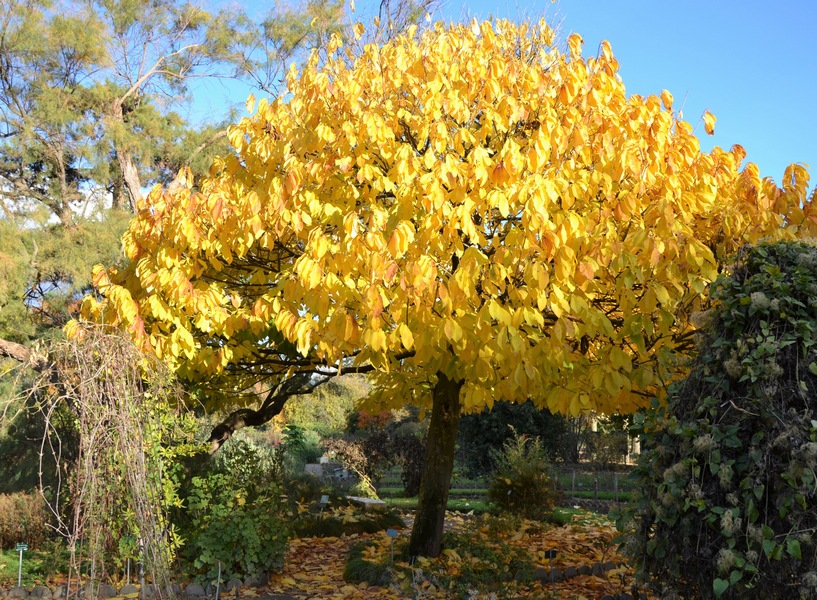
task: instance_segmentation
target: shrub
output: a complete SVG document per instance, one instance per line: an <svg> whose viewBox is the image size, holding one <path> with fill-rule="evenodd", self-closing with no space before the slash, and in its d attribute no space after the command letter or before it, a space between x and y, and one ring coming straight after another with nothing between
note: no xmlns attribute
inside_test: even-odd
<svg viewBox="0 0 817 600"><path fill-rule="evenodd" d="M342 432L345 428L350 415L358 401L369 393L369 386L364 376L351 374L330 381L314 390L310 395L296 396L287 401L283 411L286 422L306 430L314 430L322 436L328 436Z"/></svg>
<svg viewBox="0 0 817 600"><path fill-rule="evenodd" d="M42 497L35 493L14 493L12 494L0 494L0 548L14 548L17 542L26 542L31 550L40 548L46 536L47 529L46 512Z"/></svg>
<svg viewBox="0 0 817 600"><path fill-rule="evenodd" d="M714 309L700 322L709 321L700 344L700 353L688 377L671 388L666 407L656 402L650 410L636 419L635 429L642 437L642 454L633 477L643 496L619 518L619 527L632 532L624 549L635 558L639 577L663 596L694 598L817 598L817 414L817 247L792 243L761 246L741 251L730 273L713 284Z"/></svg>
<svg viewBox="0 0 817 600"><path fill-rule="evenodd" d="M366 495L376 496L375 485L390 467L397 465L401 466L401 477L406 495L415 496L419 491L424 454L424 444L414 432L395 429L373 431L362 437L354 436L326 441L327 448L335 453L359 477L362 487L370 492Z"/></svg>
<svg viewBox="0 0 817 600"><path fill-rule="evenodd" d="M503 511L531 519L541 519L551 512L560 495L556 488L556 479L552 476L550 464L539 437L532 438L515 432L503 445L501 452L494 452L493 460L496 465L489 482L488 499Z"/></svg>
<svg viewBox="0 0 817 600"><path fill-rule="evenodd" d="M290 532L279 481L282 470L282 451L255 443L243 436L236 436L219 453L209 466L209 471L192 477L187 491L186 506L181 531L187 542L183 551L189 574L204 582L211 581L217 576L218 562L222 562L222 576L226 578L258 575L282 567Z"/></svg>

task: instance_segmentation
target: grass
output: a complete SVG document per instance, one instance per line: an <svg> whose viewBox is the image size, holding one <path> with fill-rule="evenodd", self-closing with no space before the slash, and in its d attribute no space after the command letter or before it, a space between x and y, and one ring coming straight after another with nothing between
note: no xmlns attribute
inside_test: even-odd
<svg viewBox="0 0 817 600"><path fill-rule="evenodd" d="M460 512L469 512L473 511L476 514L480 514L490 512L490 506L488 502L482 500L464 499L449 498L446 510ZM416 510L418 503L418 498L394 497L384 499L388 506L403 510Z"/></svg>
<svg viewBox="0 0 817 600"><path fill-rule="evenodd" d="M595 499L609 501L616 501L616 494L612 491L599 491L597 494L593 491L577 491L572 494L566 493L567 501L571 498L586 499ZM632 497L632 492L619 491L618 496L618 502L629 502Z"/></svg>
<svg viewBox="0 0 817 600"><path fill-rule="evenodd" d="M486 501L480 500L472 500L452 499L450 497L447 506L447 510L455 512L472 512L475 514L483 514L496 512L494 507ZM556 507L544 520L559 527L568 524L575 514L584 514L586 511L569 507ZM401 510L416 510L418 502L418 498L395 497L397 498L386 498L385 500L389 507Z"/></svg>
<svg viewBox="0 0 817 600"><path fill-rule="evenodd" d="M607 471L603 472L583 471L575 469L575 487L576 491L594 490L597 481L600 490L613 490L615 487L616 476L618 479L618 486L619 490L631 490L633 486L631 485L625 472L621 472L615 473ZM565 470L558 470L557 478L561 487L566 493L573 489L574 481L574 470L563 469Z"/></svg>
<svg viewBox="0 0 817 600"><path fill-rule="evenodd" d="M51 544L43 550L32 550L23 552L22 573L22 586L29 588L38 585L46 585L54 576L67 572L68 562L68 553L57 544ZM8 588L17 585L18 580L19 554L15 549L0 551L0 587Z"/></svg>
<svg viewBox="0 0 817 600"><path fill-rule="evenodd" d="M452 488L449 492L449 497L481 497L487 495L487 488ZM378 495L383 498L390 497L400 497L404 495L404 490L402 486L398 487L382 487L378 488Z"/></svg>
<svg viewBox="0 0 817 600"><path fill-rule="evenodd" d="M574 472L575 474L575 497L584 498L592 498L595 487L598 481L599 498L612 500L617 478L620 500L625 499L633 487L627 476L628 471L608 471L582 470L582 464L574 467L568 466L555 468L559 484L566 496L570 497L574 486ZM455 476L452 481L454 486L450 492L450 496L461 496L474 497L481 496L487 493L487 483L485 478L473 479ZM379 481L378 494L383 497L391 496L396 497L402 496L403 488L398 469L393 469Z"/></svg>

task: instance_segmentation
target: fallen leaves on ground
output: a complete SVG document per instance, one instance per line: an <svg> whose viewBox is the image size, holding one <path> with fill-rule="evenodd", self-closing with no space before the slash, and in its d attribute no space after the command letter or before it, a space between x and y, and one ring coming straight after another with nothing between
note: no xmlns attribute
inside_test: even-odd
<svg viewBox="0 0 817 600"><path fill-rule="evenodd" d="M401 600L406 598L397 591L364 583L353 585L344 581L343 574L349 550L352 545L371 537L376 534L355 534L341 537L319 537L294 539L291 543L286 566L282 573L272 576L269 585L269 592L289 594L298 599L308 599L347 598L351 600L381 598L385 600Z"/></svg>
<svg viewBox="0 0 817 600"><path fill-rule="evenodd" d="M364 558L372 563L389 564L391 559L391 539L384 533L352 535L338 538L305 538L293 540L285 569L271 579L268 592L278 594L288 594L297 599L347 598L351 599L466 598L547 598L555 589L555 597L560 599L591 600L630 591L633 581L632 570L614 545L615 527L607 518L591 513L579 513L567 526L558 526L521 520L513 521L513 529L503 530L496 520L458 514L448 515L446 520L453 534L448 538L460 546L446 549L438 559L418 559L413 566L400 561L396 552L393 582L389 587L347 583L342 577L350 548L360 543L365 543ZM567 568L607 564L605 571L576 576L554 584L539 579L550 571L551 563L546 557L547 550L557 550L551 566L564 572ZM539 578L521 577L513 570L523 563L534 570ZM405 543L409 530L403 530L396 543ZM476 583L464 583L476 574ZM483 572L494 580L481 579Z"/></svg>

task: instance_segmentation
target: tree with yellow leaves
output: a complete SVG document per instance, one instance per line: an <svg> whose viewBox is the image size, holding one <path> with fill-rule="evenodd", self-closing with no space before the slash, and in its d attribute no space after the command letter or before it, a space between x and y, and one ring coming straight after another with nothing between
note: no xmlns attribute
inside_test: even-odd
<svg viewBox="0 0 817 600"><path fill-rule="evenodd" d="M142 347L161 356L184 378L216 384L236 394L262 382L271 389L259 408L239 408L213 436L216 444L237 427L270 419L293 390L345 371L369 371L377 390L370 401L388 407L410 403L431 409L423 483L410 546L411 555L438 555L460 414L489 408L497 401L527 401L564 414L634 412L675 378L694 343L689 318L717 273L718 260L761 238L789 238L817 229L813 198L807 198L808 173L797 164L789 168L781 189L744 161L742 147L703 153L690 125L672 110L672 95L627 97L611 47L604 41L597 57L582 58L580 36L570 36L566 53L558 50L549 26L500 21L435 27L420 36L413 29L382 46L368 45L357 58L344 52L335 38L324 61L315 56L300 72L290 71L286 95L260 104L228 134L236 153L215 162L200 189L153 190L123 239L129 265L121 271L97 269L95 280L103 300L86 299L85 315L127 328Z"/></svg>

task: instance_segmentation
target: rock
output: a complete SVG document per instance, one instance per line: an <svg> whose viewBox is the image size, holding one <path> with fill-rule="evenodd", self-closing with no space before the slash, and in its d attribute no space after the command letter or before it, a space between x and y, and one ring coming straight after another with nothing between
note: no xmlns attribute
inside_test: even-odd
<svg viewBox="0 0 817 600"><path fill-rule="evenodd" d="M580 565L577 570L579 575L591 575L592 573L592 569L590 566L586 565Z"/></svg>
<svg viewBox="0 0 817 600"><path fill-rule="evenodd" d="M533 576L534 580L545 582L560 582L564 580L564 575L562 571L556 568L551 569L547 569L539 567L534 569Z"/></svg>
<svg viewBox="0 0 817 600"><path fill-rule="evenodd" d="M595 563L592 567L592 575L598 577L600 577L604 575L604 571L603 566L601 563Z"/></svg>
<svg viewBox="0 0 817 600"><path fill-rule="evenodd" d="M386 502L381 500L363 497L347 496L350 501L359 506L363 507L365 513L366 512L380 510L384 510L387 506Z"/></svg>
<svg viewBox="0 0 817 600"><path fill-rule="evenodd" d="M191 583L185 587L185 595L192 597L203 597L206 595L205 590L202 586L196 583Z"/></svg>
<svg viewBox="0 0 817 600"><path fill-rule="evenodd" d="M309 463L311 464L306 464L304 468L305 472L315 476L320 477L323 475L323 465L319 464L315 464Z"/></svg>
<svg viewBox="0 0 817 600"><path fill-rule="evenodd" d="M244 582L244 586L249 587L260 587L265 586L268 582L268 577L264 574L258 576L251 576L247 578Z"/></svg>
<svg viewBox="0 0 817 600"><path fill-rule="evenodd" d="M632 595L628 593L622 592L623 593L619 593L616 597L616 600L633 600L633 599Z"/></svg>
<svg viewBox="0 0 817 600"><path fill-rule="evenodd" d="M100 584L97 590L96 597L102 599L112 598L117 596L117 592L115 588L108 584Z"/></svg>
<svg viewBox="0 0 817 600"><path fill-rule="evenodd" d="M133 593L138 595L140 591L139 587L133 584L127 584L120 589L119 595L124 596L131 596Z"/></svg>
<svg viewBox="0 0 817 600"><path fill-rule="evenodd" d="M576 567L571 567L566 568L563 573L564 577L564 579L571 579L577 576L578 575L578 571Z"/></svg>
<svg viewBox="0 0 817 600"><path fill-rule="evenodd" d="M603 563L602 567L604 571L608 571L616 568L617 567L616 563L610 561Z"/></svg>
<svg viewBox="0 0 817 600"><path fill-rule="evenodd" d="M223 589L226 592L232 591L242 586L244 584L240 579L234 578L229 580L224 584Z"/></svg>
<svg viewBox="0 0 817 600"><path fill-rule="evenodd" d="M27 590L24 587L16 586L10 589L8 593L8 598L28 598L29 595Z"/></svg>
<svg viewBox="0 0 817 600"><path fill-rule="evenodd" d="M67 597L68 590L66 586L61 585L54 588L52 592L52 598L57 599L62 599Z"/></svg>
<svg viewBox="0 0 817 600"><path fill-rule="evenodd" d="M601 599L602 600L615 600L617 599L613 596L609 594L605 594Z"/></svg>
<svg viewBox="0 0 817 600"><path fill-rule="evenodd" d="M140 589L137 598L139 600L143 598L148 599L153 598L156 594L155 586L152 584L144 584L144 590Z"/></svg>
<svg viewBox="0 0 817 600"><path fill-rule="evenodd" d="M52 597L52 591L48 587L44 586L37 586L33 588L30 594L31 597L36 598L40 598L50 600Z"/></svg>

